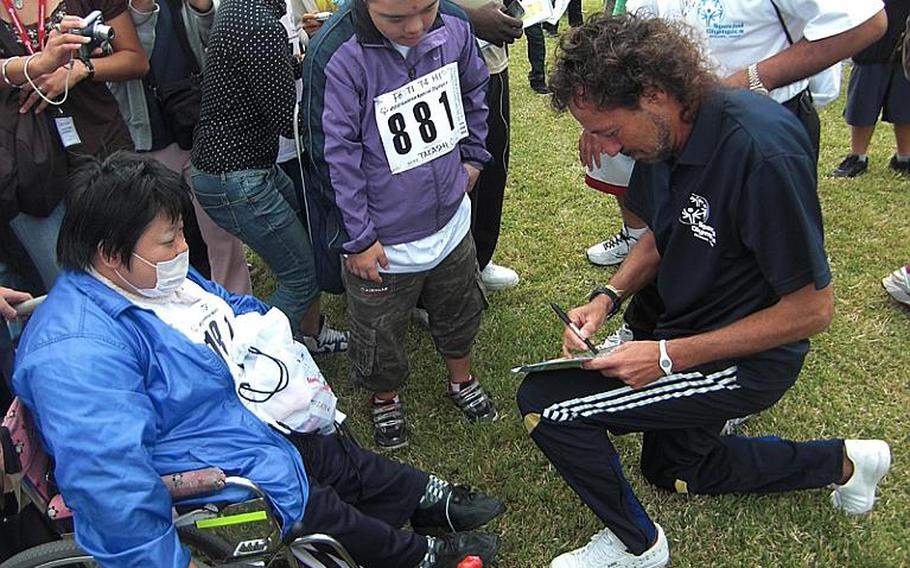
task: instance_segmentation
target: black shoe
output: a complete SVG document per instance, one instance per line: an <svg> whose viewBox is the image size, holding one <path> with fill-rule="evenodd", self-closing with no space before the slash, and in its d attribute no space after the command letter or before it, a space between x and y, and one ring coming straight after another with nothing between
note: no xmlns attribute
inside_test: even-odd
<svg viewBox="0 0 910 568"><path fill-rule="evenodd" d="M468 420L472 422L476 422L480 421L487 422L495 421L499 416L494 404L485 392L476 378L471 378L468 382L461 384L458 392L453 392L449 389L449 395L458 408L462 411Z"/></svg>
<svg viewBox="0 0 910 568"><path fill-rule="evenodd" d="M415 533L429 535L440 535L472 530L481 527L505 511L505 504L494 498L472 489L466 485L450 485L449 490L440 500L430 507L422 509L418 508L411 517L411 525Z"/></svg>
<svg viewBox="0 0 910 568"><path fill-rule="evenodd" d="M418 568L456 568L467 556L477 556L482 559L484 568L488 566L494 561L500 545L499 536L480 533L454 533L430 540L430 549Z"/></svg>
<svg viewBox="0 0 910 568"><path fill-rule="evenodd" d="M400 448L407 445L407 430L401 400L397 398L387 401L379 402L372 398L370 406L372 419L374 440L381 448L389 450Z"/></svg>
<svg viewBox="0 0 910 568"><path fill-rule="evenodd" d="M906 161L899 161L896 155L893 155L889 163L889 168L895 172L906 176L910 176L910 160Z"/></svg>
<svg viewBox="0 0 910 568"><path fill-rule="evenodd" d="M550 95L551 91L548 87L544 81L531 80L530 85L531 89L536 93L540 95Z"/></svg>
<svg viewBox="0 0 910 568"><path fill-rule="evenodd" d="M855 177L865 172L868 168L868 159L862 160L856 155L851 154L845 157L838 167L833 170L831 175L834 177L848 177L850 178Z"/></svg>

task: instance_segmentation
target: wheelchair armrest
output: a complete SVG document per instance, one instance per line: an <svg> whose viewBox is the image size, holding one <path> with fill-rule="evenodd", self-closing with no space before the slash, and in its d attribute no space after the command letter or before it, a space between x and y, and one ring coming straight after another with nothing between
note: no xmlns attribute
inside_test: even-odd
<svg viewBox="0 0 910 568"><path fill-rule="evenodd" d="M194 496L221 491L225 487L226 474L217 466L192 471L169 474L161 477L170 494L174 500L183 499Z"/></svg>

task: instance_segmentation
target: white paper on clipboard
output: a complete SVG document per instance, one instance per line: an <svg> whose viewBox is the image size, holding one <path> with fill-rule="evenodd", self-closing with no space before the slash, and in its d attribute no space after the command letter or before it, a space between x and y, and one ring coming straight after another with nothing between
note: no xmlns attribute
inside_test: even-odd
<svg viewBox="0 0 910 568"><path fill-rule="evenodd" d="M553 15L553 6L550 0L520 0L521 5L525 10L523 17L523 27L525 28L549 20Z"/></svg>

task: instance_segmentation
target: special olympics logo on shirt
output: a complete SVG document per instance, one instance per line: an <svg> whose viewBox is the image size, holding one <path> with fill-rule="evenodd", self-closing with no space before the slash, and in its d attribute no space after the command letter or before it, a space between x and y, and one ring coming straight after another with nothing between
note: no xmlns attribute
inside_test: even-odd
<svg viewBox="0 0 910 568"><path fill-rule="evenodd" d="M689 226L692 232L695 237L706 242L713 248L716 243L716 236L715 229L707 224L710 214L710 206L707 200L703 197L697 194L692 193L689 197L689 202L680 212L679 222L684 225Z"/></svg>
<svg viewBox="0 0 910 568"><path fill-rule="evenodd" d="M698 17L703 21L706 29L723 20L725 15L725 8L723 3L719 0L700 0L698 5L697 12Z"/></svg>

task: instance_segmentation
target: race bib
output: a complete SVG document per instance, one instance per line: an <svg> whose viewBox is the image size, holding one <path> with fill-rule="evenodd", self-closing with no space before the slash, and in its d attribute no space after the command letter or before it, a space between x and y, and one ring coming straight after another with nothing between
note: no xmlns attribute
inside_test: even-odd
<svg viewBox="0 0 910 568"><path fill-rule="evenodd" d="M417 167L454 150L460 140L468 135L468 131L461 94L457 63L451 63L438 70L418 78L398 89L378 96L374 101L377 125L391 172L397 174Z"/></svg>

